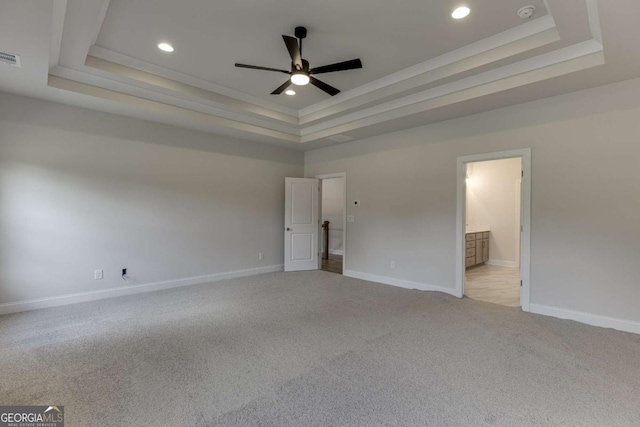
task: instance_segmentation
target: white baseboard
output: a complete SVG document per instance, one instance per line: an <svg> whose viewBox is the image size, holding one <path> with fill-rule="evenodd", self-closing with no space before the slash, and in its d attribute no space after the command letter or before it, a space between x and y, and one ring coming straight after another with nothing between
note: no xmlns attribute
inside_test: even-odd
<svg viewBox="0 0 640 427"><path fill-rule="evenodd" d="M488 265L516 268L520 266L514 261L508 261L502 260L490 259L485 263Z"/></svg>
<svg viewBox="0 0 640 427"><path fill-rule="evenodd" d="M583 312L560 308L536 304L530 304L530 312L562 319L573 320L578 322L600 327L616 329L616 330L640 334L640 322L604 316Z"/></svg>
<svg viewBox="0 0 640 427"><path fill-rule="evenodd" d="M330 249L329 252L331 254L338 255L342 255L344 254L343 250L334 249Z"/></svg>
<svg viewBox="0 0 640 427"><path fill-rule="evenodd" d="M283 265L273 265L269 266L253 268L228 272L219 273L145 284L134 285L80 293L44 298L25 300L0 304L0 315L78 303L155 291L179 287L213 282L221 280L241 277L280 271L283 269Z"/></svg>
<svg viewBox="0 0 640 427"><path fill-rule="evenodd" d="M375 275L351 270L346 270L342 273L345 276L378 283L410 289L414 289L424 291L434 291L441 292L456 296L455 293L455 289L431 285L384 276Z"/></svg>

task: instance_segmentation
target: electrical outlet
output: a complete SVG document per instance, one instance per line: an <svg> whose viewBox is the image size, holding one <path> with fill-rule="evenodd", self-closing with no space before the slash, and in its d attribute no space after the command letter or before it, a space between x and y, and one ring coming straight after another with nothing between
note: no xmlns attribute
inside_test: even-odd
<svg viewBox="0 0 640 427"><path fill-rule="evenodd" d="M258 258L259 260L263 260L264 258L264 252L260 252L258 256Z"/></svg>
<svg viewBox="0 0 640 427"><path fill-rule="evenodd" d="M94 279L97 280L102 280L103 278L103 270L95 270L94 273Z"/></svg>
<svg viewBox="0 0 640 427"><path fill-rule="evenodd" d="M391 261L390 266L391 269L395 269L396 267L396 263L395 261Z"/></svg>

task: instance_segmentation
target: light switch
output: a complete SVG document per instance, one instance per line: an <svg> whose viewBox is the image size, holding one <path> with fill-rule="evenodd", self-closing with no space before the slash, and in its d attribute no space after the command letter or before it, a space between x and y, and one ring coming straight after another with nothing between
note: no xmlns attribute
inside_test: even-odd
<svg viewBox="0 0 640 427"><path fill-rule="evenodd" d="M352 215L347 215L347 222L353 223L355 221L355 217Z"/></svg>

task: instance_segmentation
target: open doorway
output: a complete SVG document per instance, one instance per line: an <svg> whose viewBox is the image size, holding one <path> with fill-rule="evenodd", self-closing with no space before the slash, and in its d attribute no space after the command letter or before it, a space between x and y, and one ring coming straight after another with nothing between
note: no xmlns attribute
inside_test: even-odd
<svg viewBox="0 0 640 427"><path fill-rule="evenodd" d="M530 221L530 149L467 156L458 158L457 245L457 292L459 296L512 307L521 307L525 311L529 311Z"/></svg>
<svg viewBox="0 0 640 427"><path fill-rule="evenodd" d="M320 179L321 198L320 203L320 269L326 271L339 274L342 274L344 269L345 246L346 202L346 177L344 173L339 174L323 175L315 177Z"/></svg>
<svg viewBox="0 0 640 427"><path fill-rule="evenodd" d="M465 235L465 272L464 295L473 299L513 307L520 307L520 275L521 177L522 171L521 158L502 159L467 163L465 179L466 184Z"/></svg>

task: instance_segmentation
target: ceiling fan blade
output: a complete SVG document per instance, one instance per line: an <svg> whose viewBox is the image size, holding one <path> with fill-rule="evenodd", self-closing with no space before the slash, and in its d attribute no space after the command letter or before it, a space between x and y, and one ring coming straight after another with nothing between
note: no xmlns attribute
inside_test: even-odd
<svg viewBox="0 0 640 427"><path fill-rule="evenodd" d="M266 67L256 66L244 64L236 63L235 66L240 68L244 68L260 70L268 71L279 72L287 74L290 74L290 72L285 70L278 69Z"/></svg>
<svg viewBox="0 0 640 427"><path fill-rule="evenodd" d="M312 76L310 76L310 83L327 93L332 96L334 96L340 92L341 91L317 79Z"/></svg>
<svg viewBox="0 0 640 427"><path fill-rule="evenodd" d="M283 84L271 93L273 95L278 95L280 94L289 87L292 83L290 79Z"/></svg>
<svg viewBox="0 0 640 427"><path fill-rule="evenodd" d="M348 70L354 69L358 69L362 68L362 63L360 59L354 59L352 60L346 61L329 65L314 68L310 70L310 74L317 74Z"/></svg>
<svg viewBox="0 0 640 427"><path fill-rule="evenodd" d="M292 62L299 70L303 67L301 55L300 50L297 39L293 37L289 36L283 35L283 39L286 45L291 58Z"/></svg>

